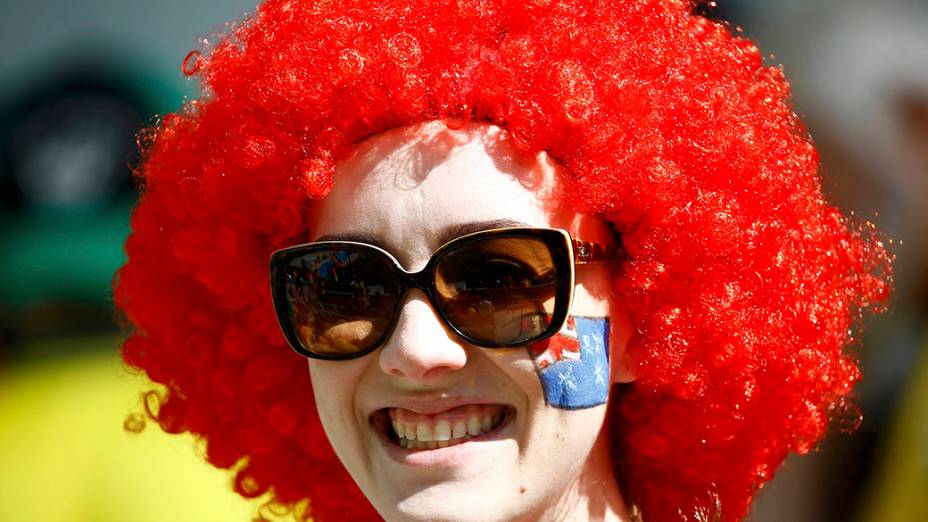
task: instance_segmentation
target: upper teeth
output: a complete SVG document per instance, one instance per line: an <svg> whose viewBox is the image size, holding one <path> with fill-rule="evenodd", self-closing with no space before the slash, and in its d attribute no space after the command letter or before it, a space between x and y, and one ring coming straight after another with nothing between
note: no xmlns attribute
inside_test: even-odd
<svg viewBox="0 0 928 522"><path fill-rule="evenodd" d="M414 441L421 441L426 442L433 441L442 442L469 436L473 437L491 431L502 421L502 415L485 414L481 416L473 415L466 418L453 421L445 420L439 420L435 423L422 421L416 422L405 422L395 418L392 419L392 427L399 438Z"/></svg>

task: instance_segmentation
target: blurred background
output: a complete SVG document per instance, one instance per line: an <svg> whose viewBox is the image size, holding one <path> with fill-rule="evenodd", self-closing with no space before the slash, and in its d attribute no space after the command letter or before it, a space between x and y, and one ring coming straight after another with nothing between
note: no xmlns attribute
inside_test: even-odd
<svg viewBox="0 0 928 522"><path fill-rule="evenodd" d="M0 38L0 521L249 520L257 507L231 493L226 475L193 458L198 449L190 437L169 437L154 427L132 436L122 428L128 414L140 411L139 392L146 388L143 378L126 372L116 354L121 335L114 322L110 282L125 257L122 248L136 194L129 166L138 161L134 132L196 94L196 85L183 77L180 65L187 52L254 8L255 0L198 0L124 1L3 0ZM890 312L871 321L858 351L866 373L858 394L865 421L852 436L836 432L811 456L791 458L759 495L752 521L928 521L928 356L923 348L928 342L928 40L928 0L778 0L723 0L700 7L704 15L728 21L758 42L772 64L783 64L793 86L796 109L808 126L822 154L826 193L840 208L876 223L895 242L897 285Z"/></svg>

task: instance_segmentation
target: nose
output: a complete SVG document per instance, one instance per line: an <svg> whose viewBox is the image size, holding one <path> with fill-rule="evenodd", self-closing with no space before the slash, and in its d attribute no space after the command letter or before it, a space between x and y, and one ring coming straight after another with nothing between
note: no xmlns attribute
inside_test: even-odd
<svg viewBox="0 0 928 522"><path fill-rule="evenodd" d="M465 346L446 329L429 302L426 295L421 290L413 289L409 293L397 320L397 324L391 336L380 352L380 364L383 371L389 375L401 377L420 382L430 382L464 367L468 361Z"/></svg>

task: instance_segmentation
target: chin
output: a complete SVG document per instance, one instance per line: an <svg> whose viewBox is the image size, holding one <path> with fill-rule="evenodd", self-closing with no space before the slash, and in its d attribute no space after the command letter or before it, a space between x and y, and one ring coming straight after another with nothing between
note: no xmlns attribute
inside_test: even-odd
<svg viewBox="0 0 928 522"><path fill-rule="evenodd" d="M432 501L410 505L404 502L396 506L393 513L384 514L384 518L389 522L493 522L501 520L513 520L513 516L508 516L499 510L490 509L489 505L483 504L476 510L474 505L466 505L458 499L449 499L442 501Z"/></svg>
<svg viewBox="0 0 928 522"><path fill-rule="evenodd" d="M465 483L453 482L426 487L399 501L390 501L384 498L374 502L375 506L387 522L494 522L502 520L516 520L524 518L513 512L513 498L490 498L486 487L469 488Z"/></svg>

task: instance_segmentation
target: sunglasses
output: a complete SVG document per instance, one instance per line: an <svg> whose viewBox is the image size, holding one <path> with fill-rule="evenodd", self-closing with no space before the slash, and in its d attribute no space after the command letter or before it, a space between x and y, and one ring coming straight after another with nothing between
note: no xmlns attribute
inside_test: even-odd
<svg viewBox="0 0 928 522"><path fill-rule="evenodd" d="M570 309L575 279L574 265L616 261L616 252L601 245L573 239L566 230L542 228L498 228L461 236L439 247L421 271L408 273L387 250L369 244L349 241L322 241L290 247L273 253L270 262L272 296L278 320L288 342L294 350L306 357L329 360L345 360L361 357L379 348L390 336L396 324L407 292L414 287L424 291L437 315L447 328L466 342L485 348L513 348L549 338L561 330Z"/></svg>

